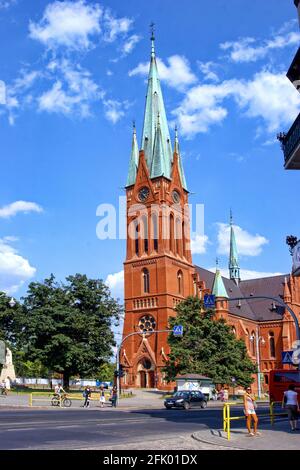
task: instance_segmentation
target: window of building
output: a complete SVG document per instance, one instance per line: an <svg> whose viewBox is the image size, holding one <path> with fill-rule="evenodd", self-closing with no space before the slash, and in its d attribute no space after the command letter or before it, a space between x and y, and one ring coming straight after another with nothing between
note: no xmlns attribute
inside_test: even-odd
<svg viewBox="0 0 300 470"><path fill-rule="evenodd" d="M148 240L148 221L146 216L144 216L143 219L143 230L144 248L144 252L147 253L148 253L148 245L149 247Z"/></svg>
<svg viewBox="0 0 300 470"><path fill-rule="evenodd" d="M233 325L232 327L232 331L235 336L236 334L236 329Z"/></svg>
<svg viewBox="0 0 300 470"><path fill-rule="evenodd" d="M156 214L153 214L152 217L152 224L153 242L154 250L158 251L158 219Z"/></svg>
<svg viewBox="0 0 300 470"><path fill-rule="evenodd" d="M274 332L270 331L272 332L269 332L269 343L270 353L270 357L275 358L276 356L275 347L275 343Z"/></svg>
<svg viewBox="0 0 300 470"><path fill-rule="evenodd" d="M269 383L269 378L268 374L265 374L264 379L265 377L265 384L268 385Z"/></svg>
<svg viewBox="0 0 300 470"><path fill-rule="evenodd" d="M181 295L183 295L183 274L181 270L179 271L178 271L177 275L178 289L178 293Z"/></svg>
<svg viewBox="0 0 300 470"><path fill-rule="evenodd" d="M170 252L171 250L174 254L174 218L172 213L170 216L170 248Z"/></svg>
<svg viewBox="0 0 300 470"><path fill-rule="evenodd" d="M142 275L143 287L144 293L149 293L150 291L150 277L148 269L144 268L142 271Z"/></svg>
<svg viewBox="0 0 300 470"><path fill-rule="evenodd" d="M138 257L139 255L139 225L137 221L135 221L135 253Z"/></svg>

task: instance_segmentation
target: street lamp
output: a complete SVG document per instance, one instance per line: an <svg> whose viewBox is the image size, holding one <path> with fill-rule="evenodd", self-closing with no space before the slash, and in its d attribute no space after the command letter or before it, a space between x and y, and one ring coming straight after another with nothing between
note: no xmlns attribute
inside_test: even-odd
<svg viewBox="0 0 300 470"><path fill-rule="evenodd" d="M261 385L260 360L260 356L259 343L261 342L262 345L266 344L265 343L265 341L263 337L259 336L258 328L257 328L255 333L249 336L250 341L254 342L255 339L256 354L257 366L258 387L258 394L259 400L261 397Z"/></svg>

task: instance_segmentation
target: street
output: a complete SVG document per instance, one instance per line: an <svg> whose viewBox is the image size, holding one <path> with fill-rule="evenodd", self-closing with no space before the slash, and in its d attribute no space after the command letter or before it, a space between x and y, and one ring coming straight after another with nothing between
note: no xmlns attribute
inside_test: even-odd
<svg viewBox="0 0 300 470"><path fill-rule="evenodd" d="M221 409L213 409L189 411L156 409L146 410L123 410L107 408L103 410L88 409L36 410L14 410L0 409L0 449L100 449L113 448L121 445L128 449L138 443L142 448L152 442L159 440L175 444L175 448L180 449L184 446L182 440L189 438L192 433L208 426L221 426ZM198 444L194 448L202 448ZM170 448L169 444L166 448Z"/></svg>

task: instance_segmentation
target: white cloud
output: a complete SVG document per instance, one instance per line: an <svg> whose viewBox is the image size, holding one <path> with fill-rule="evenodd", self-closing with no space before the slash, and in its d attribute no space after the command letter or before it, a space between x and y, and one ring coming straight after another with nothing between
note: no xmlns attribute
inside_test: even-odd
<svg viewBox="0 0 300 470"><path fill-rule="evenodd" d="M122 269L122 271L108 275L105 281L105 283L109 288L113 297L123 299L124 297L124 272Z"/></svg>
<svg viewBox="0 0 300 470"><path fill-rule="evenodd" d="M199 235L195 234L191 239L191 250L192 254L202 254L206 253L206 246L208 242L208 237L205 235Z"/></svg>
<svg viewBox="0 0 300 470"><path fill-rule="evenodd" d="M133 23L133 20L126 17L120 18L115 18L108 9L104 15L105 31L104 37L104 41L111 42L115 41L118 36L127 34L131 28Z"/></svg>
<svg viewBox="0 0 300 470"><path fill-rule="evenodd" d="M187 86L191 85L197 81L197 79L193 72L191 71L189 62L184 56L174 55L167 58L167 66L160 58L156 58L159 76L160 80L164 81L167 85L176 89L180 90L184 90ZM139 75L144 76L148 75L149 69L149 63L140 63L139 65L129 72L129 76Z"/></svg>
<svg viewBox="0 0 300 470"><path fill-rule="evenodd" d="M300 33L292 31L284 35L276 34L271 39L260 42L252 37L247 37L241 38L237 41L228 41L220 45L221 50L229 51L229 58L234 62L253 62L263 58L272 50L281 49L286 47L299 45Z"/></svg>
<svg viewBox="0 0 300 470"><path fill-rule="evenodd" d="M121 50L122 50L123 55L126 55L132 52L132 51L141 38L141 36L134 34L127 39L123 46Z"/></svg>
<svg viewBox="0 0 300 470"><path fill-rule="evenodd" d="M85 118L91 114L90 107L91 103L99 100L103 97L103 93L99 88L97 84L92 80L90 72L80 67L80 65L73 64L68 60L64 59L61 61L54 60L48 64L48 69L51 74L57 78L51 88L38 97L38 105L40 111L46 111L50 113L61 113L67 115L78 115Z"/></svg>
<svg viewBox="0 0 300 470"><path fill-rule="evenodd" d="M83 0L76 1L55 1L47 5L42 20L38 23L30 22L29 30L31 38L38 40L47 46L53 48L60 46L67 47L71 49L88 49L91 45L91 36L100 33L100 26L99 22L103 12L99 4L91 4Z"/></svg>
<svg viewBox="0 0 300 470"><path fill-rule="evenodd" d="M27 213L31 212L35 212L40 213L43 211L42 207L37 204L33 202L22 201L20 200L21 201L16 201L8 205L1 207L0 208L0 218L8 218L14 216L19 212L27 214Z"/></svg>
<svg viewBox="0 0 300 470"><path fill-rule="evenodd" d="M258 234L253 235L248 232L235 224L234 229L238 252L241 255L256 256L260 254L263 246L269 242L265 237ZM230 250L230 225L223 223L218 223L218 253L228 255Z"/></svg>
<svg viewBox="0 0 300 470"><path fill-rule="evenodd" d="M217 63L216 65L213 61L205 62L198 61L197 63L199 70L203 73L204 77L204 79L209 81L218 82L219 80L219 78L217 74L212 69L216 67Z"/></svg>
<svg viewBox="0 0 300 470"><path fill-rule="evenodd" d="M241 280L245 280L262 278L275 276L283 274L280 272L268 272L258 271L252 270L242 269L240 270ZM229 274L228 269L220 268L219 269L220 271L222 276L226 278L229 278ZM210 271L215 273L216 269L215 267L210 267L212 268L206 268Z"/></svg>
<svg viewBox="0 0 300 470"><path fill-rule="evenodd" d="M173 111L184 135L191 137L198 133L203 133L208 131L212 125L222 122L228 114L226 102L229 98L233 99L245 116L262 120L265 125L268 132L273 133L281 128L290 124L298 114L300 101L298 94L294 92L294 88L286 78L284 74L278 73L273 73L267 70L263 70L255 74L253 78L247 81L232 79L216 84L201 84L191 88L186 94L180 105Z"/></svg>
<svg viewBox="0 0 300 470"><path fill-rule="evenodd" d="M31 266L28 260L21 256L16 249L9 245L7 238L5 239L0 239L0 290L5 292L11 294L15 292L21 287L24 282L28 280L34 276L36 272L36 268Z"/></svg>
<svg viewBox="0 0 300 470"><path fill-rule="evenodd" d="M108 120L114 124L115 124L125 115L125 111L127 110L130 105L128 101L121 102L116 100L110 99L106 99L108 100L103 100L105 112L105 115Z"/></svg>

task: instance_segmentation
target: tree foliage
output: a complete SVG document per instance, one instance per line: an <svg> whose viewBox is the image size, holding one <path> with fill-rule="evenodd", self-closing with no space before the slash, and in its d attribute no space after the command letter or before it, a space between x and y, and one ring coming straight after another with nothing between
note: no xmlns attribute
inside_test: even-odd
<svg viewBox="0 0 300 470"><path fill-rule="evenodd" d="M34 282L29 285L27 296L23 299L22 320L22 326L18 333L18 341L19 349L23 351L26 360L33 361L38 361L50 371L63 374L64 380L64 386L68 386L69 378L75 375L85 377L97 374L104 363L109 362L115 342L111 326L117 324L121 310L120 306L110 295L109 290L101 280L88 279L85 275L75 274L77 275L67 277L65 283L58 283L53 275L41 282Z"/></svg>
<svg viewBox="0 0 300 470"><path fill-rule="evenodd" d="M251 375L256 371L256 367L247 355L247 350L244 341L235 337L231 329L224 320L216 320L214 317L214 311L204 311L202 303L198 298L190 297L179 304L176 309L177 313L176 317L170 318L170 330L175 325L183 325L184 332L183 337L176 337L172 334L169 335L168 341L171 349L165 370L168 381L173 381L178 374L194 373L205 375L211 378L214 383L230 384L233 377L236 379L236 384L242 386L248 386L253 380Z"/></svg>

